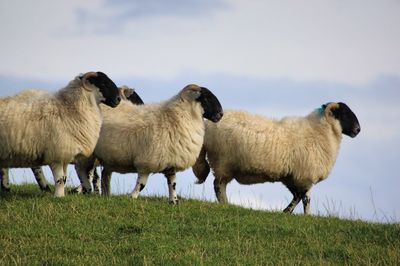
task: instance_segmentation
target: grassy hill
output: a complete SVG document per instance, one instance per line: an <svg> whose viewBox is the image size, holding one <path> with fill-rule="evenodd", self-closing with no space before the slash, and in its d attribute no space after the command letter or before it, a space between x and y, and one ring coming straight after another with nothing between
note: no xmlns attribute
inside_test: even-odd
<svg viewBox="0 0 400 266"><path fill-rule="evenodd" d="M400 265L400 224L374 224L358 221L348 221L339 219L265 212L246 209L234 206L223 206L213 203L183 199L178 206L169 205L166 198L144 198L133 200L126 196L117 196L106 198L95 196L70 195L61 199L54 198L49 194L41 193L35 185L12 186L12 192L0 195L0 265L111 265L254 265L277 264L353 264L361 265L370 264Z"/></svg>

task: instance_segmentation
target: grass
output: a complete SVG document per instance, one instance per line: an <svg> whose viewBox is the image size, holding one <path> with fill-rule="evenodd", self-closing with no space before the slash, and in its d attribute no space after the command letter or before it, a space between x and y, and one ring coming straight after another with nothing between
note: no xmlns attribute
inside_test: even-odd
<svg viewBox="0 0 400 266"><path fill-rule="evenodd" d="M333 218L297 215L250 210L235 206L185 199L177 206L168 204L167 198L149 197L133 200L126 196L117 196L106 198L95 196L70 195L61 199L53 198L52 195L39 192L36 185L12 186L12 193L0 194L0 265L171 265L221 265L314 264L400 265L400 224L377 224Z"/></svg>

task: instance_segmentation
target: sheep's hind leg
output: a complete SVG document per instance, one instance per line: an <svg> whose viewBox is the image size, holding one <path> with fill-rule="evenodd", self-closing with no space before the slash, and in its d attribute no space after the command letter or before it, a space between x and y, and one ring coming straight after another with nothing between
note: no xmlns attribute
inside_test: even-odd
<svg viewBox="0 0 400 266"><path fill-rule="evenodd" d="M93 177L95 170L93 169L89 171L88 171L87 175L89 183L94 183L94 177ZM84 193L84 190L82 184L78 185L80 186L75 187L72 191L75 193L80 194ZM99 191L95 191L97 187L98 190L98 187L93 186L93 189L95 193L99 193ZM100 180L101 179L97 179L99 180L95 182L99 182ZM77 172L78 172L77 168L75 167ZM96 174L97 176L97 173Z"/></svg>
<svg viewBox="0 0 400 266"><path fill-rule="evenodd" d="M216 178L214 181L214 189L218 202L224 204L228 203L227 197L226 190L227 183L222 180L220 180Z"/></svg>
<svg viewBox="0 0 400 266"><path fill-rule="evenodd" d="M297 206L301 199L297 196L298 195L294 196L292 201L289 204L283 211L283 212L288 213L292 213L294 210L296 206Z"/></svg>
<svg viewBox="0 0 400 266"><path fill-rule="evenodd" d="M295 188L289 187L288 188L293 195L293 199L292 200L289 204L283 211L283 212L288 213L292 213L294 210L296 206L297 206L301 199L300 195Z"/></svg>
<svg viewBox="0 0 400 266"><path fill-rule="evenodd" d="M172 204L178 204L178 199L176 191L176 173L175 172L166 174L165 175L167 179L168 186L169 192L169 202Z"/></svg>
<svg viewBox="0 0 400 266"><path fill-rule="evenodd" d="M42 191L51 192L51 190L49 184L48 184L46 179L43 173L43 171L41 167L32 167L31 169L37 182L39 186Z"/></svg>
<svg viewBox="0 0 400 266"><path fill-rule="evenodd" d="M0 171L0 184L1 190L5 192L9 192L10 191L9 182L9 169L7 168L1 168Z"/></svg>
<svg viewBox="0 0 400 266"><path fill-rule="evenodd" d="M110 171L105 167L104 167L102 172L101 183L101 195L104 196L110 196L111 192L110 184L111 182L112 172Z"/></svg>
<svg viewBox="0 0 400 266"><path fill-rule="evenodd" d="M147 181L149 174L147 173L138 173L138 177L137 180L136 185L131 195L134 199L138 198L139 194L144 188L147 182Z"/></svg>
<svg viewBox="0 0 400 266"><path fill-rule="evenodd" d="M100 192L100 187L101 185L100 178L97 171L96 167L92 169L92 181L93 189L94 193L99 194ZM110 187L109 185L108 187Z"/></svg>
<svg viewBox="0 0 400 266"><path fill-rule="evenodd" d="M64 187L65 185L66 180L66 176L64 176L64 168L63 164L59 163L61 164L54 164L50 165L51 170L53 174L55 185L55 192L54 196L57 197L64 197L65 195Z"/></svg>
<svg viewBox="0 0 400 266"><path fill-rule="evenodd" d="M310 198L311 191L310 189L302 195L302 199L304 211L305 216L306 215L310 214L310 203L311 199Z"/></svg>
<svg viewBox="0 0 400 266"><path fill-rule="evenodd" d="M91 184L89 180L90 172L93 169L94 165L94 159L92 158L85 159L87 158L80 160L78 160L75 164L75 168L81 183L81 192L84 193L90 193L92 192L92 188ZM79 193L79 188L74 189Z"/></svg>

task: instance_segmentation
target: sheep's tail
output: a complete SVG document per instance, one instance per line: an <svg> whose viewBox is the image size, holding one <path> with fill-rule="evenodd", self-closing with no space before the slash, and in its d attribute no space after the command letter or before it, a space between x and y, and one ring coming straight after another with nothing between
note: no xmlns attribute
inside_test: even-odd
<svg viewBox="0 0 400 266"><path fill-rule="evenodd" d="M192 170L198 180L197 180L196 184L201 184L205 182L210 171L210 167L206 159L206 150L204 144L196 161L196 163L192 166Z"/></svg>

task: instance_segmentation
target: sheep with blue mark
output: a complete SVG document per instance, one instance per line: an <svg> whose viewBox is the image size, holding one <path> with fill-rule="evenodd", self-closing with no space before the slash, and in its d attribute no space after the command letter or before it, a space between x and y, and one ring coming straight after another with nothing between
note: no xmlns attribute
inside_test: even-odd
<svg viewBox="0 0 400 266"><path fill-rule="evenodd" d="M215 175L214 188L219 203L227 203L226 185L235 178L240 184L252 184L268 182L282 182L293 195L293 199L283 211L291 214L297 205L302 199L305 214L310 214L310 195L312 186L327 178L336 160L343 134L354 138L360 131L360 125L356 116L346 104L340 103L329 103L303 117L293 118L288 117L280 120L275 120L241 111L227 111L221 121L217 124L207 123L204 144L200 155L192 169L198 179L198 183L202 183L206 180L211 167Z"/></svg>
<svg viewBox="0 0 400 266"><path fill-rule="evenodd" d="M99 136L102 120L99 104L104 103L112 107L117 106L121 100L116 86L113 81L102 72L89 72L75 78L64 88L54 93L48 93L36 97L27 97L22 99L17 97L5 97L0 99L0 146L0 167L14 168L23 167L34 167L44 165L49 165L53 173L55 185L55 197L61 197L65 195L64 187L66 179L66 172L68 163L91 155Z"/></svg>
<svg viewBox="0 0 400 266"><path fill-rule="evenodd" d="M191 84L182 89L177 95L166 101L160 103L132 106L124 110L118 108L105 113L99 140L94 151L94 155L100 162L103 167L102 176L102 195L109 195L111 175L113 172L126 173L138 173L137 181L131 196L136 199L145 186L150 173L162 173L166 176L169 190L169 201L174 204L179 203L176 191L176 172L182 171L190 167L194 164L203 144L204 134L204 118L217 123L223 115L223 110L216 96L206 88ZM81 165L77 168L81 169L78 174L86 179L85 170L92 167L89 162L89 166ZM84 185L85 180L81 180Z"/></svg>

